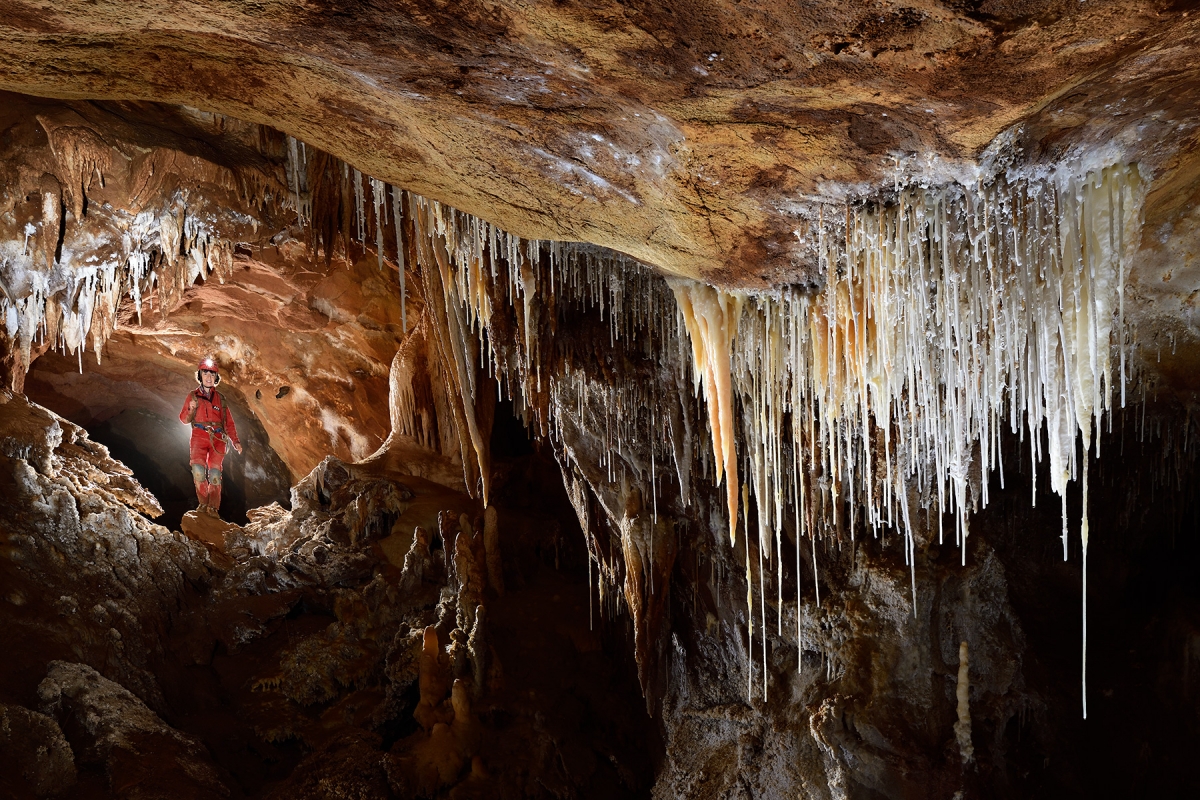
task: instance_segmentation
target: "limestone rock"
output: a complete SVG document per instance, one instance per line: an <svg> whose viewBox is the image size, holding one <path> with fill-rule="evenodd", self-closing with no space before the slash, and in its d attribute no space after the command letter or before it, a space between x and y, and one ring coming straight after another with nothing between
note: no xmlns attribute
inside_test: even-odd
<svg viewBox="0 0 1200 800"><path fill-rule="evenodd" d="M185 514L181 523L181 531L191 538L206 545L216 551L223 554L227 550L229 538L235 535L239 526L225 521L215 514L197 511L192 511Z"/></svg>
<svg viewBox="0 0 1200 800"><path fill-rule="evenodd" d="M363 172L452 204L525 236L594 242L640 258L677 274L720 276L726 281L772 283L807 272L791 262L794 201L840 185L883 184L912 153L915 170L928 152L949 168L974 158L1008 126L1037 114L1045 148L1056 147L1063 132L1090 134L1072 107L1077 101L1102 106L1106 80L1123 79L1139 99L1186 104L1187 80L1175 82L1177 65L1190 75L1196 19L1126 1L1055 7L1043 17L1017 6L997 6L985 15L951 6L914 6L881 11L870 5L824 3L801 15L791 9L706 0L695 4L626 10L620 6L421 5L419 13L394 18L366 5L336 13L298 4L281 4L268 19L248 10L199 13L158 4L112 16L105 5L74 3L38 20L50 37L18 24L3 30L1 86L14 91L59 96L159 98L240 117L254 116L349 161ZM203 67L203 81L178 81L175 66L185 56ZM291 53L290 69L279 69L279 52ZM151 21L161 35L143 36ZM92 44L110 44L99 57Z"/></svg>
<svg viewBox="0 0 1200 800"><path fill-rule="evenodd" d="M47 676L37 688L43 710L66 726L67 737L79 752L81 762L95 764L105 771L111 790L118 796L136 798L154 798L168 795L201 798L230 797L230 792L213 765L206 749L195 739L168 726L135 696L86 665L56 661L50 664Z"/></svg>
<svg viewBox="0 0 1200 800"><path fill-rule="evenodd" d="M0 790L15 796L29 795L43 797L63 794L76 783L76 769L73 752L57 723L50 717L18 706L0 704L0 759L6 766L0 781Z"/></svg>

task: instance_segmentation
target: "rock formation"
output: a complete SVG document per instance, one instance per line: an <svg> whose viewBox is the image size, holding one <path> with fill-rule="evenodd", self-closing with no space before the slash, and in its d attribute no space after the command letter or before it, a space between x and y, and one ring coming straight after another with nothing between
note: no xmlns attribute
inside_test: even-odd
<svg viewBox="0 0 1200 800"><path fill-rule="evenodd" d="M0 670L0 789L19 796L374 797L1005 797L1194 792L1196 609L1195 318L1197 24L1187 7L1138 2L770 6L713 0L666 5L433 3L251 6L8 3L0 25L0 612L14 655ZM185 433L175 419L200 357L217 358L247 452L229 461L225 521L191 512Z"/></svg>
<svg viewBox="0 0 1200 800"><path fill-rule="evenodd" d="M7 392L0 432L6 443L43 437L43 451L5 452L2 464L6 503L3 623L21 657L6 661L4 692L20 702L3 706L6 789L25 797L87 792L126 797L223 797L270 792L282 796L361 791L370 796L429 796L465 781L483 781L473 757L495 764L487 783L496 796L528 796L537 781L551 780L577 794L592 780L626 793L649 786L648 766L634 739L570 743L585 759L560 766L555 760L557 732L572 730L582 712L597 730L647 728L635 694L625 688L626 705L614 704L622 681L596 647L577 649L571 637L586 635L583 589L527 556L519 568L527 591L514 593L489 623L478 610L471 631L455 627L463 590L451 591L442 548L433 558L412 524L427 521L433 504L468 507L468 498L410 478L327 459L293 489L292 510L261 508L247 526L226 525L222 543L199 542L149 523L136 512L153 502L121 466L74 425ZM525 638L530 603L547 592L571 591L573 602L546 615L547 634ZM473 700L474 670L452 682L446 642L469 641L467 658L488 671ZM508 536L515 558L538 543ZM483 628L495 624L497 647L486 646ZM499 663L508 657L514 666L501 679Z"/></svg>

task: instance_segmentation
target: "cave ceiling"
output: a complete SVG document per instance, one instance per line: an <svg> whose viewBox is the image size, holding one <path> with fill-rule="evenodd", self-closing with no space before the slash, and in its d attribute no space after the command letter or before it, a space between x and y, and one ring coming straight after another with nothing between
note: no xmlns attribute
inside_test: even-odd
<svg viewBox="0 0 1200 800"><path fill-rule="evenodd" d="M186 365L211 349L203 335L249 357L233 359L270 429L308 432L275 440L294 474L304 474L331 445L342 457L359 458L387 437L387 421L371 398L385 393L390 354L400 341L387 280L367 270L365 248L341 254L363 264L353 280L318 265L308 236L267 196L287 194L286 145L263 146L264 130L277 130L387 183L452 206L525 238L587 242L628 254L661 273L697 277L720 287L820 286L826 277L799 229L820 214L843 214L847 200L891 201L900 186L981 183L1007 171L1032 176L1062 166L1076 174L1117 162L1136 162L1146 184L1141 249L1129 272L1129 321L1136 365L1158 390L1193 398L1200 339L1191 256L1200 238L1196 201L1200 24L1185 6L1149 3L787 5L719 2L644 6L612 4L203 4L7 3L0 31L0 88L14 92L3 102L8 177L36 207L44 174L61 183L63 247L104 260L114 248L114 219L82 213L88 198L129 215L191 204L210 216L209 234L242 279L179 288L164 298L174 321L140 328L128 307L117 338L152 344L186 385ZM301 376L317 362L338 393L312 402L331 410L320 426L308 412L268 420L284 387L312 388ZM97 144L95 176L62 152L73 131L91 131L71 148ZM43 231L38 247L57 246Z"/></svg>
<svg viewBox="0 0 1200 800"><path fill-rule="evenodd" d="M1159 170L1172 170L1193 138L1199 24L1184 3L1138 2L834 3L692 2L669 3L38 3L6 2L0 32L0 88L58 98L138 99L180 104L272 126L348 161L363 172L474 214L526 238L580 240L611 247L669 272L727 285L760 287L810 279L813 265L796 252L793 230L808 201L871 195L901 175L933 183L970 175L980 160L1056 161L1108 144Z"/></svg>

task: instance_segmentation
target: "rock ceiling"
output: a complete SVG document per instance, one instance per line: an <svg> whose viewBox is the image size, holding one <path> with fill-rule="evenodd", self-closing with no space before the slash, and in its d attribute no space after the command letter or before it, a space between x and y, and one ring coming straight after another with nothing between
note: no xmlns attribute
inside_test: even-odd
<svg viewBox="0 0 1200 800"><path fill-rule="evenodd" d="M23 93L68 98L146 99L191 106L273 126L348 161L368 174L460 208L525 237L589 241L619 250L666 270L728 284L759 285L794 281L812 267L794 253L795 217L812 198L872 193L901 172L936 181L972 166L999 134L1021 124L1012 137L1019 160L1038 162L1114 141L1144 161L1169 170L1194 133L1178 128L1194 114L1199 23L1183 3L1129 2L776 3L697 0L668 3L455 3L430 1L409 3L5 3L0 36L0 87Z"/></svg>

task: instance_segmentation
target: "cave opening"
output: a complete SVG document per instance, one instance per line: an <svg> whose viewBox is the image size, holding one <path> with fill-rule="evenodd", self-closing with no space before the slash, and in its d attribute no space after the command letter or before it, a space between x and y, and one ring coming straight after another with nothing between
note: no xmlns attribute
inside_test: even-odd
<svg viewBox="0 0 1200 800"><path fill-rule="evenodd" d="M184 513L195 510L198 502L189 467L190 427L180 423L175 405L182 406L190 390L187 379L160 365L151 365L150 353L131 348L123 357L82 364L76 359L50 350L36 360L26 382L26 395L86 430L92 439L106 446L115 458L133 471L134 477L158 499L164 513L154 521L172 530L178 530ZM273 503L289 508L292 475L271 443L269 435L250 408L239 389L227 383L221 386L246 450L240 457L230 449L223 464L222 518L235 524L246 524L248 510Z"/></svg>
<svg viewBox="0 0 1200 800"><path fill-rule="evenodd" d="M535 453L536 439L531 436L527 427L517 416L513 401L509 398L502 398L497 401L490 444L493 457L501 461L525 457Z"/></svg>

